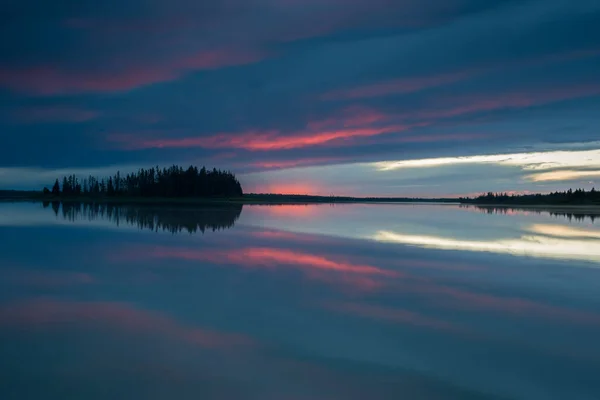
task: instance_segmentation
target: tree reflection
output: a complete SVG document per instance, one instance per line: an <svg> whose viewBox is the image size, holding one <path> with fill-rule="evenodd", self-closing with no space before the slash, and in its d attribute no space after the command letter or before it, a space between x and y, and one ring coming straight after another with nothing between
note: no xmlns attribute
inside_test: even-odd
<svg viewBox="0 0 600 400"><path fill-rule="evenodd" d="M63 219L74 222L79 221L108 220L119 226L124 224L146 230L159 231L167 231L174 234L182 232L195 233L199 232L203 233L208 230L215 231L232 228L241 214L243 205L239 204L215 205L207 205L200 208L141 206L112 204L108 203L52 202L52 208L57 216L61 215Z"/></svg>
<svg viewBox="0 0 600 400"><path fill-rule="evenodd" d="M474 209L486 214L501 214L505 215L516 214L547 214L559 218L567 218L568 220L583 221L590 219L592 223L600 216L600 213L595 213L588 210L554 210L550 208L546 209L542 208L530 208L485 206L461 205L460 208Z"/></svg>

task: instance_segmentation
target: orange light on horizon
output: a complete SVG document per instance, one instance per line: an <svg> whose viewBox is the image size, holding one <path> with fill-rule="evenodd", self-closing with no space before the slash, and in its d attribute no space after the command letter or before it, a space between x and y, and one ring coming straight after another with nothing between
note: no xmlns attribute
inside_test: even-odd
<svg viewBox="0 0 600 400"><path fill-rule="evenodd" d="M320 188L316 185L304 182L299 182L295 183L285 183L281 184L277 183L254 187L254 188L250 187L250 192L257 193L281 194L286 195L312 195L321 192Z"/></svg>

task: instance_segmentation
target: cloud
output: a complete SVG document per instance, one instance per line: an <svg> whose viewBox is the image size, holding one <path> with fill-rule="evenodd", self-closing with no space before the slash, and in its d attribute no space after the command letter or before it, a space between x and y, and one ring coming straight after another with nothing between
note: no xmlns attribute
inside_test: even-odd
<svg viewBox="0 0 600 400"><path fill-rule="evenodd" d="M315 158L302 158L273 160L257 161L251 163L250 165L259 169L285 169L294 167L298 167L311 165L328 164L345 160L343 157L319 157Z"/></svg>
<svg viewBox="0 0 600 400"><path fill-rule="evenodd" d="M571 181L585 179L595 178L600 177L600 170L593 171L579 170L580 171L572 170L561 170L557 171L553 171L528 175L525 178L535 182L562 181Z"/></svg>
<svg viewBox="0 0 600 400"><path fill-rule="evenodd" d="M105 93L124 92L156 83L173 81L190 72L201 70L207 70L231 66L250 64L263 58L264 54L258 52L227 50L217 50L201 52L169 61L163 64L156 61L142 65L135 65L115 70L108 69L98 71L82 69L69 69L51 64L20 68L0 68L0 85L8 88L16 92L22 92L34 95L46 96L85 93Z"/></svg>
<svg viewBox="0 0 600 400"><path fill-rule="evenodd" d="M457 72L455 73L449 73L441 75L424 77L416 77L386 81L349 89L342 89L326 93L321 97L325 100L346 100L361 99L391 95L406 94L415 92L434 87L458 82L469 77L473 73L463 72Z"/></svg>
<svg viewBox="0 0 600 400"><path fill-rule="evenodd" d="M478 133L422 134L398 135L405 132L431 125L429 121L402 122L401 117L358 108L348 108L332 117L321 120L309 121L305 130L288 132L275 129L267 131L255 130L239 132L211 134L195 137L169 138L144 138L144 135L128 134L110 134L107 141L117 144L117 147L128 150L176 148L240 149L256 152L265 152L324 146L343 147L355 144L355 140L377 138L377 142L414 143L425 143L474 139L486 136ZM285 162L291 166L297 166L306 162L289 160ZM357 115L347 116L352 111L356 111ZM261 164L269 166L268 161ZM328 157L330 161L337 157ZM384 134L387 139L380 139Z"/></svg>
<svg viewBox="0 0 600 400"><path fill-rule="evenodd" d="M549 104L566 100L589 97L594 97L600 95L600 85L582 85L580 86L573 86L557 87L528 90L522 89L518 91L492 94L482 94L454 95L450 97L435 99L430 109L416 112L411 118L434 119L443 119L483 112L507 109L520 109Z"/></svg>
<svg viewBox="0 0 600 400"><path fill-rule="evenodd" d="M338 113L333 117L308 122L305 130L293 132L286 132L276 129L267 131L255 130L231 133L221 133L197 137L150 139L145 139L136 135L113 134L107 139L127 149L168 148L183 148L200 147L210 149L242 149L252 151L263 151L284 150L338 143L349 139L374 136L405 131L416 125L405 125L393 122L393 117L368 109L351 107Z"/></svg>
<svg viewBox="0 0 600 400"><path fill-rule="evenodd" d="M385 80L354 87L334 90L321 95L322 100L354 100L396 95L404 95L442 86L450 85L476 78L482 75L498 74L534 66L547 65L575 60L584 58L600 56L600 49L592 48L591 49L573 50L523 59L507 60L502 63L493 63L474 66L469 69L448 72L430 75L419 75L398 79ZM594 89L586 88L591 90L592 94L598 93ZM551 100L544 96L544 100Z"/></svg>
<svg viewBox="0 0 600 400"><path fill-rule="evenodd" d="M406 131L409 126L395 125L390 126L370 128L366 127L360 128L341 129L317 132L296 132L286 135L279 131L251 131L240 133L228 133L205 137L173 139L162 139L142 141L138 143L132 143L132 148L181 148L200 147L212 149L237 148L253 151L263 151L300 148L325 144L336 140L343 139L381 135L387 133Z"/></svg>
<svg viewBox="0 0 600 400"><path fill-rule="evenodd" d="M391 161L379 162L372 164L380 171L389 171L401 169L422 168L427 168L447 166L463 164L494 164L506 166L518 167L526 171L534 170L538 171L563 168L600 168L600 149L592 150L554 151L541 152L506 154L486 155L424 159L398 161Z"/></svg>

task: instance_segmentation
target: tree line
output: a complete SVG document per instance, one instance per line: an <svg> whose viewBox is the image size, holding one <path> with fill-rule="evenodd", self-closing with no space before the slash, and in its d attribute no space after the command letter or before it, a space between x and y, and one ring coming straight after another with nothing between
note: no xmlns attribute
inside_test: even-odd
<svg viewBox="0 0 600 400"><path fill-rule="evenodd" d="M535 194L509 195L506 193L494 193L490 192L475 198L460 198L461 203L488 204L506 204L529 205L600 205L600 192L593 188L589 191L582 189L562 191L545 194Z"/></svg>
<svg viewBox="0 0 600 400"><path fill-rule="evenodd" d="M200 169L194 166L184 169L179 166L174 165L168 168L159 168L141 169L137 172L123 175L118 171L114 176L102 177L91 176L81 180L75 175L66 176L62 178L62 182L57 178L51 190L44 188L44 195L51 196L76 197L80 196L91 197L157 197L172 198L195 197L240 197L243 193L241 185L232 172L213 169L208 171L204 166Z"/></svg>

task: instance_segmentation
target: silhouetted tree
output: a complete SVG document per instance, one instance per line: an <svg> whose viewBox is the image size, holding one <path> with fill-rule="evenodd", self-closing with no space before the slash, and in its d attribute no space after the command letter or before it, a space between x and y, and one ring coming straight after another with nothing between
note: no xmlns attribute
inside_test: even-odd
<svg viewBox="0 0 600 400"><path fill-rule="evenodd" d="M115 191L112 177L110 177L108 178L107 189L107 195L109 196L113 196L115 195Z"/></svg>
<svg viewBox="0 0 600 400"><path fill-rule="evenodd" d="M62 190L62 194L65 195L69 195L71 194L69 181L68 181L67 177L63 177Z"/></svg>
<svg viewBox="0 0 600 400"><path fill-rule="evenodd" d="M196 166L191 166L185 170L179 166L174 165L168 168L153 167L149 169L141 169L136 173L130 173L124 177L118 172L113 176L96 178L91 176L83 182L83 190L75 175L63 178L63 187L62 194L66 196L74 195L103 196L158 197L176 198L181 197L239 197L243 195L243 191L241 185L234 175L228 171L221 171L214 168L209 172L204 166L199 170Z"/></svg>
<svg viewBox="0 0 600 400"><path fill-rule="evenodd" d="M58 179L56 179L55 184L53 186L52 191L52 195L56 196L60 195L60 187Z"/></svg>

